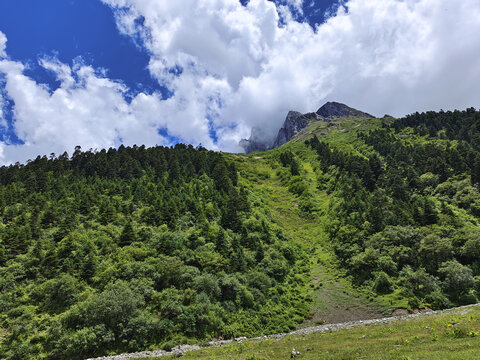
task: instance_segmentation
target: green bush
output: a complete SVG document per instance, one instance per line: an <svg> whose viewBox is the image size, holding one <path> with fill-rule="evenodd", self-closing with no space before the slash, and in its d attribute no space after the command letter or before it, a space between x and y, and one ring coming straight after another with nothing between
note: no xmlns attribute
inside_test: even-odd
<svg viewBox="0 0 480 360"><path fill-rule="evenodd" d="M393 285L390 279L386 273L382 271L383 272L378 272L375 277L374 283L373 287L376 292L380 294L387 294L393 292Z"/></svg>

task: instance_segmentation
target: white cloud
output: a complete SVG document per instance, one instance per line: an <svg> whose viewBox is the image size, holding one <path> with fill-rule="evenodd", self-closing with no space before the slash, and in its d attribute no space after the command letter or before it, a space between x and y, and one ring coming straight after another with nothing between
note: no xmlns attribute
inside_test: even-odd
<svg viewBox="0 0 480 360"><path fill-rule="evenodd" d="M5 101L2 94L0 92L0 130L1 128L6 126L6 121L4 117L3 110L5 105L4 103Z"/></svg>
<svg viewBox="0 0 480 360"><path fill-rule="evenodd" d="M4 95L2 90L2 86L1 77L0 80L0 128L7 126L6 121L4 117L4 112L5 102ZM5 35L0 31L0 59L6 57L6 51L5 53L6 47L7 39ZM3 157L2 150L0 146L0 161Z"/></svg>
<svg viewBox="0 0 480 360"><path fill-rule="evenodd" d="M209 148L237 151L239 138L248 137L251 128L257 126L272 134L280 127L288 110L313 111L328 100L336 100L380 116L386 113L399 116L415 111L472 107L479 107L480 43L477 39L480 28L480 1L468 0L454 3L450 0L351 0L346 3L348 11L342 6L324 23L313 29L307 24L297 22L284 8L266 0L251 0L245 7L237 0L193 0L171 1L136 0L101 0L113 8L119 30L135 38L150 54L149 70L159 83L168 87L174 95L165 101L158 95L138 94L129 105L123 98L126 88L121 84L106 78L85 65L66 66L53 59L43 59L40 65L54 72L63 85L53 92L23 75L23 64L0 59L0 71L7 75L6 91L15 103L15 130L28 145L21 147L3 146L5 159L17 158L27 148L37 152L49 153L52 149L71 148L78 143L85 148L117 145L120 141L152 144L164 142L155 130L163 126L173 135L195 144L200 142ZM300 8L302 1L284 0L282 4ZM216 145L210 137L213 128L219 137ZM4 41L0 34L0 51L5 58ZM279 26L280 15L286 24Z"/></svg>
<svg viewBox="0 0 480 360"><path fill-rule="evenodd" d="M0 58L5 57L6 57L6 52L5 52L7 40L6 36L0 30Z"/></svg>
<svg viewBox="0 0 480 360"><path fill-rule="evenodd" d="M40 154L61 153L72 150L77 145L81 145L83 149L98 149L118 146L122 144L169 145L169 140L161 136L157 131L162 128L167 128L170 135L189 143L200 143L211 148L217 148L210 137L209 121L203 117L216 110L214 98L206 98L199 95L199 91L214 95L223 82L213 78L207 78L200 81L194 77L184 77L175 85L181 89L183 99L161 101L161 94L154 93L150 95L143 93L137 95L129 102L125 100L128 88L120 82L105 78L103 70L96 70L77 60L72 66L62 63L55 58L43 58L38 61L40 66L53 73L60 84L59 88L53 91L47 85L38 83L24 74L27 66L20 62L4 59L0 61L0 75L4 79L0 83L0 126L7 126L2 116L3 93L13 100L14 130L17 136L25 143L17 146L8 142L0 142L0 159L4 164L34 158ZM197 114L206 114L200 118ZM170 115L178 112L178 116Z"/></svg>
<svg viewBox="0 0 480 360"><path fill-rule="evenodd" d="M400 115L419 110L447 108L462 108L478 104L477 95L480 91L478 80L480 47L476 34L480 33L480 3L476 0L468 0L454 4L448 0L349 0L348 13L342 5L336 14L315 29L289 18L286 26L278 27L278 10L268 0L252 0L245 8L236 0L212 0L175 2L139 0L102 0L115 8L119 27L124 33L143 37L145 45L152 54L149 69L160 82L169 86L176 94L169 101L172 105L185 99L202 105L214 92L223 105L215 124L227 126L219 145L230 150L237 150L236 141L242 136L247 136L251 127L260 126L272 132L280 126L288 109L304 111L314 110L326 100L337 100L378 115L385 113ZM179 77L171 76L167 70L176 65L183 67L185 72ZM202 121L205 112L193 113L192 121ZM134 20L140 16L144 17L144 26L139 29ZM209 79L216 79L216 87L202 86ZM299 8L302 1L283 1Z"/></svg>
<svg viewBox="0 0 480 360"><path fill-rule="evenodd" d="M14 113L15 120L14 127L17 136L24 141L24 145L3 145L3 155L6 160L11 162L33 158L40 154L60 153L73 150L74 145L81 145L84 149L117 146L122 142L129 144L133 143L152 145L166 141L156 133L161 123L159 116L152 111L160 101L156 95L151 95L148 100L144 94L139 95L128 105L123 96L127 89L122 84L99 76L91 67L76 63L72 68L54 59L43 59L40 63L44 68L53 71L61 83L60 87L52 92L44 85L39 84L23 74L25 67L22 63L6 60L0 61L0 73L5 73L5 89L11 99L15 102Z"/></svg>
<svg viewBox="0 0 480 360"><path fill-rule="evenodd" d="M285 0L286 3L293 9L300 14L303 14L303 0Z"/></svg>

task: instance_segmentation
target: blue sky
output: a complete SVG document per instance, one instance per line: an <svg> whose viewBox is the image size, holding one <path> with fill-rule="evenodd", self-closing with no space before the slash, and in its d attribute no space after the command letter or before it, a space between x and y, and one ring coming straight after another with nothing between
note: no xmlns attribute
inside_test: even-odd
<svg viewBox="0 0 480 360"><path fill-rule="evenodd" d="M8 53L11 59L29 64L25 74L39 83L47 84L52 91L60 87L55 74L39 65L38 59L44 57L54 57L64 63L69 64L78 59L96 68L105 69L108 77L122 82L130 88L129 95L145 92L150 94L155 91L160 91L166 97L169 93L151 76L147 68L149 57L148 51L137 44L136 39L120 34L117 28L111 7L97 0L16 0L0 2L0 29L8 38ZM337 2L333 0L313 1L303 4L301 12L292 8L296 20L307 22L313 26L324 21L326 13L337 6ZM0 140L8 139L14 144L23 144L22 140L17 137L12 126L14 115L11 110L15 103L10 102L4 111L8 125L0 130ZM158 131L171 142L182 141L179 137L169 136L167 128L163 127ZM211 132L211 136L215 137L215 132ZM242 1L243 5L249 1ZM287 2L278 1L279 4Z"/></svg>
<svg viewBox="0 0 480 360"><path fill-rule="evenodd" d="M71 63L76 57L82 57L88 64L106 69L109 77L121 80L133 90L150 92L154 89L159 89L159 84L150 75L147 69L149 58L146 49L135 45L135 40L119 33L111 8L97 0L15 0L15 1L0 1L0 29L8 38L8 53L12 59L29 63L32 68L27 73L39 82L46 83L54 89L59 85L54 75L37 65L37 58L44 56L54 56L64 63ZM313 26L324 21L325 12L337 4L335 0L307 1L302 7L304 14L294 14L299 20L308 22Z"/></svg>
<svg viewBox="0 0 480 360"><path fill-rule="evenodd" d="M136 46L132 39L119 33L116 26L112 11L108 6L97 0L16 0L0 2L0 29L8 38L8 53L12 59L27 62L33 66L29 74L40 82L45 82L54 88L58 85L53 74L45 71L37 64L37 58L44 56L55 56L64 63L71 63L76 57L82 57L84 61L94 66L107 69L109 77L123 80L131 89L149 89L158 85L151 77L146 69L149 59L146 50Z"/></svg>
<svg viewBox="0 0 480 360"><path fill-rule="evenodd" d="M201 143L212 149L239 151L238 140L248 136L253 127L262 128L268 138L280 126L288 110L312 111L328 100L338 100L375 114L392 113L399 116L417 110L479 106L470 94L477 92L478 85L465 79L480 72L476 59L480 52L475 33L480 27L475 13L480 7L477 0L468 0L455 8L446 0L353 0L347 1L278 0L274 3L263 0L242 1L243 6L234 0L196 2L192 0L167 1L113 0L17 0L0 2L0 162L24 161L38 154L69 151L77 144L87 149L138 143L167 145L179 141L196 144ZM465 25L450 29L449 22L461 17ZM454 92L447 86L454 80L463 85Z"/></svg>

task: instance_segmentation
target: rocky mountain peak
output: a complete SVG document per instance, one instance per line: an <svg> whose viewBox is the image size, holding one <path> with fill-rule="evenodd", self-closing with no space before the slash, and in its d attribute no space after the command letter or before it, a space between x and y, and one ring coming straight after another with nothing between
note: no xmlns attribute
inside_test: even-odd
<svg viewBox="0 0 480 360"><path fill-rule="evenodd" d="M287 142L296 135L308 125L308 120L301 113L294 111L289 111L285 120L283 126L279 131L277 136L273 144L273 148L279 147Z"/></svg>
<svg viewBox="0 0 480 360"><path fill-rule="evenodd" d="M374 116L364 112L357 110L346 105L341 103L335 102L328 102L317 110L316 114L324 118L347 117L363 117L374 118Z"/></svg>
<svg viewBox="0 0 480 360"><path fill-rule="evenodd" d="M342 117L360 117L375 118L372 115L355 109L341 103L335 102L327 102L314 113L309 113L303 114L296 111L289 111L283 124L273 142L271 135L265 133L259 128L253 128L249 139L244 139L240 141L240 146L243 147L246 153L264 151L278 147L286 143L292 138L302 132L308 125L312 121L329 121L335 118Z"/></svg>

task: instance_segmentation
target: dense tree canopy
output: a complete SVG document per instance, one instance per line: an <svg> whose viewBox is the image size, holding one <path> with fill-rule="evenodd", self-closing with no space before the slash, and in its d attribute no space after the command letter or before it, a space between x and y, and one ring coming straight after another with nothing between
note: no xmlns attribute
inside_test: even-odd
<svg viewBox="0 0 480 360"><path fill-rule="evenodd" d="M77 146L72 156L51 154L28 162L0 168L0 354L7 359L60 359L83 358L156 347L169 348L177 343L198 342L215 337L249 336L287 331L298 325L308 314L310 270L317 264L306 251L315 240L306 237L294 242L287 238L267 207L270 191L281 188L288 203L276 208L277 220L288 214L304 218L309 227L321 226L328 235L329 254L355 284L382 298L408 300L411 308L426 305L441 308L478 301L480 294L480 112L470 109L465 111L416 113L401 119L370 119L372 130L354 132L352 144L314 138L268 152L262 160L269 173L256 172L255 159L217 153L181 144L171 147L132 147L84 152ZM235 158L244 159L250 172L238 171Z"/></svg>
<svg viewBox="0 0 480 360"><path fill-rule="evenodd" d="M0 168L0 327L6 330L0 349L3 358L12 359L50 358L55 359L83 358L115 352L140 350L153 344L167 348L176 343L222 336L226 337L284 331L294 327L305 314L305 298L299 297L291 280L295 264L302 259L302 252L288 243L278 227L274 226L261 206L252 207L249 191L239 184L236 166L226 161L222 154L179 144L173 148L123 147L95 152L82 152L78 146L70 159L68 155L40 157L23 165L19 164Z"/></svg>
<svg viewBox="0 0 480 360"><path fill-rule="evenodd" d="M357 143L362 150L352 153L314 137L306 143L318 153L319 169L329 181L322 185L337 201L330 212L332 226L328 230L338 258L359 284L370 285L378 294L392 292L396 289L418 306L418 300L435 307L442 307L473 302L480 296L476 277L480 276L478 241L480 230L479 213L480 199L480 134L480 112L470 109L465 111L417 113L398 120L385 119L382 127L358 134Z"/></svg>

